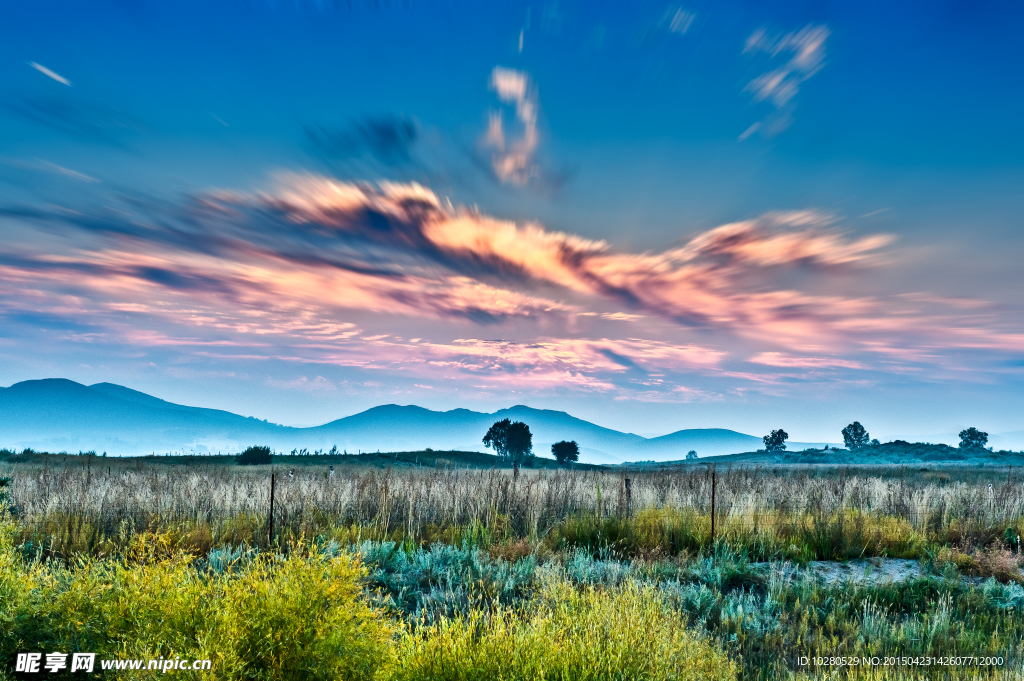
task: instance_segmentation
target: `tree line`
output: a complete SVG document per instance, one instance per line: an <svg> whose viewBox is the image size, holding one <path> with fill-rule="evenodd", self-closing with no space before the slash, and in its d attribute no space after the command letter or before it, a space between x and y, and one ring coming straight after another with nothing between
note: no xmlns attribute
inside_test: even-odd
<svg viewBox="0 0 1024 681"><path fill-rule="evenodd" d="M841 430L845 446L848 450L853 451L881 445L879 440L870 438L870 434L859 421L854 421ZM970 427L959 432L960 441L959 448L967 450L974 449L984 449L988 441L988 433L980 430L975 427ZM771 452L786 451L786 442L790 436L783 429L777 429L762 437L766 451Z"/></svg>
<svg viewBox="0 0 1024 681"><path fill-rule="evenodd" d="M489 428L482 441L485 446L494 450L497 455L507 460L516 468L528 461L533 455L532 433L527 423L506 418L496 422ZM870 438L870 434L859 421L854 421L841 430L846 449L853 451L880 445L879 440ZM561 465L579 461L579 445L574 441L563 440L551 445L551 454ZM244 465L270 464L271 460L271 449L265 446L253 446L248 448L237 457L238 463ZM974 426L959 432L961 449L984 449L988 441L988 433L979 430ZM786 452L789 434L782 428L773 430L762 438L766 452ZM690 450L686 456L687 461L698 458L696 450ZM338 448L334 447L328 454L336 454Z"/></svg>

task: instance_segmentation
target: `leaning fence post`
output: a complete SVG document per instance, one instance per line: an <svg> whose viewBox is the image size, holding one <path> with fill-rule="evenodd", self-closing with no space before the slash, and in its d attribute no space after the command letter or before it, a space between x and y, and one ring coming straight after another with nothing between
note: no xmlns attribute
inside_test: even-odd
<svg viewBox="0 0 1024 681"><path fill-rule="evenodd" d="M269 531L269 535L268 539L271 544L273 543L274 529L274 502L275 480L275 475L272 471L271 479L270 502Z"/></svg>

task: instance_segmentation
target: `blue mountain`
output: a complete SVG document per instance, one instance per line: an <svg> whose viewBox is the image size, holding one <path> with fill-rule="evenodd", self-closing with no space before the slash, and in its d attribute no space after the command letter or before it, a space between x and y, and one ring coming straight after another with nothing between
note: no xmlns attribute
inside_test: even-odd
<svg viewBox="0 0 1024 681"><path fill-rule="evenodd" d="M480 441L492 422L505 418L527 422L534 434L535 453L547 456L552 442L574 439L581 447L582 460L594 463L616 463L635 460L679 460L692 448L702 456L754 451L761 446L760 438L724 429L690 429L651 439L606 428L561 412L518 405L489 414L465 409L435 411L412 405L383 405L315 427L293 428L219 410L180 405L109 382L86 386L64 378L25 381L0 390L0 446L18 450L28 447L43 451L107 451L111 456L171 452L234 453L251 444L266 444L282 452L296 449L380 452L421 450L428 447L438 450L487 451Z"/></svg>

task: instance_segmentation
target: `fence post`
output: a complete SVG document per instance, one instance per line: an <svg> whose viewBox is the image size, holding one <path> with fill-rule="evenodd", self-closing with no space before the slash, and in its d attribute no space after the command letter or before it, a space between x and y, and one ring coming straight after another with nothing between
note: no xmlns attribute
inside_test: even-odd
<svg viewBox="0 0 1024 681"><path fill-rule="evenodd" d="M629 517L631 516L631 480L628 476L624 480L625 491L626 511L626 516Z"/></svg>
<svg viewBox="0 0 1024 681"><path fill-rule="evenodd" d="M271 544L273 543L274 529L274 503L275 481L275 475L272 471L271 480L270 509L269 535L268 539Z"/></svg>
<svg viewBox="0 0 1024 681"><path fill-rule="evenodd" d="M712 551L714 551L715 532L716 500L716 469L713 464L711 471L712 484L711 507L711 541Z"/></svg>

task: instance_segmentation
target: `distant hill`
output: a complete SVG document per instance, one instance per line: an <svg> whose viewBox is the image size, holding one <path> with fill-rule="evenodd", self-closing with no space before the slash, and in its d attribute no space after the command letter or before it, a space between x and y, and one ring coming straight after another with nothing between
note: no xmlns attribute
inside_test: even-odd
<svg viewBox="0 0 1024 681"><path fill-rule="evenodd" d="M0 391L0 444L9 447L72 451L85 450L107 451L112 454L136 454L193 448L201 444L204 451L235 448L242 442L260 441L275 436L286 438L293 429L222 411L177 405L124 387L107 383L85 386L66 379L46 379L22 382Z"/></svg>
<svg viewBox="0 0 1024 681"><path fill-rule="evenodd" d="M844 449L789 449L781 452L751 451L722 456L709 457L700 461L698 465L711 463L720 464L757 465L796 465L815 464L848 466L927 465L932 464L960 466L1024 466L1024 452L980 449L964 450L944 444L912 443L898 440L852 451ZM684 460L643 463L639 467L662 467L694 464Z"/></svg>
<svg viewBox="0 0 1024 681"><path fill-rule="evenodd" d="M639 445L646 458L661 459L692 450L709 455L750 451L764 446L761 438L723 429L689 429L646 440ZM819 447L826 446L822 443L814 445ZM800 447L807 446L807 443L800 443ZM729 452L722 452L724 448Z"/></svg>
<svg viewBox="0 0 1024 681"><path fill-rule="evenodd" d="M114 455L177 452L236 452L251 444L266 444L280 451L299 449L359 452L419 451L428 447L438 450L487 451L480 440L492 422L505 418L527 422L533 432L535 454L548 457L552 442L574 439L581 447L581 461L593 463L620 463L625 461L682 459L691 448L704 456L750 451L761 444L760 438L724 429L692 429L654 438L608 429L559 411L536 409L520 405L490 413L461 409L434 411L417 406L383 405L315 427L293 428L219 410L178 405L116 384L102 383L87 386L65 379L47 379L22 382L0 390L0 447L72 452L93 450ZM801 448L808 443L794 443Z"/></svg>

